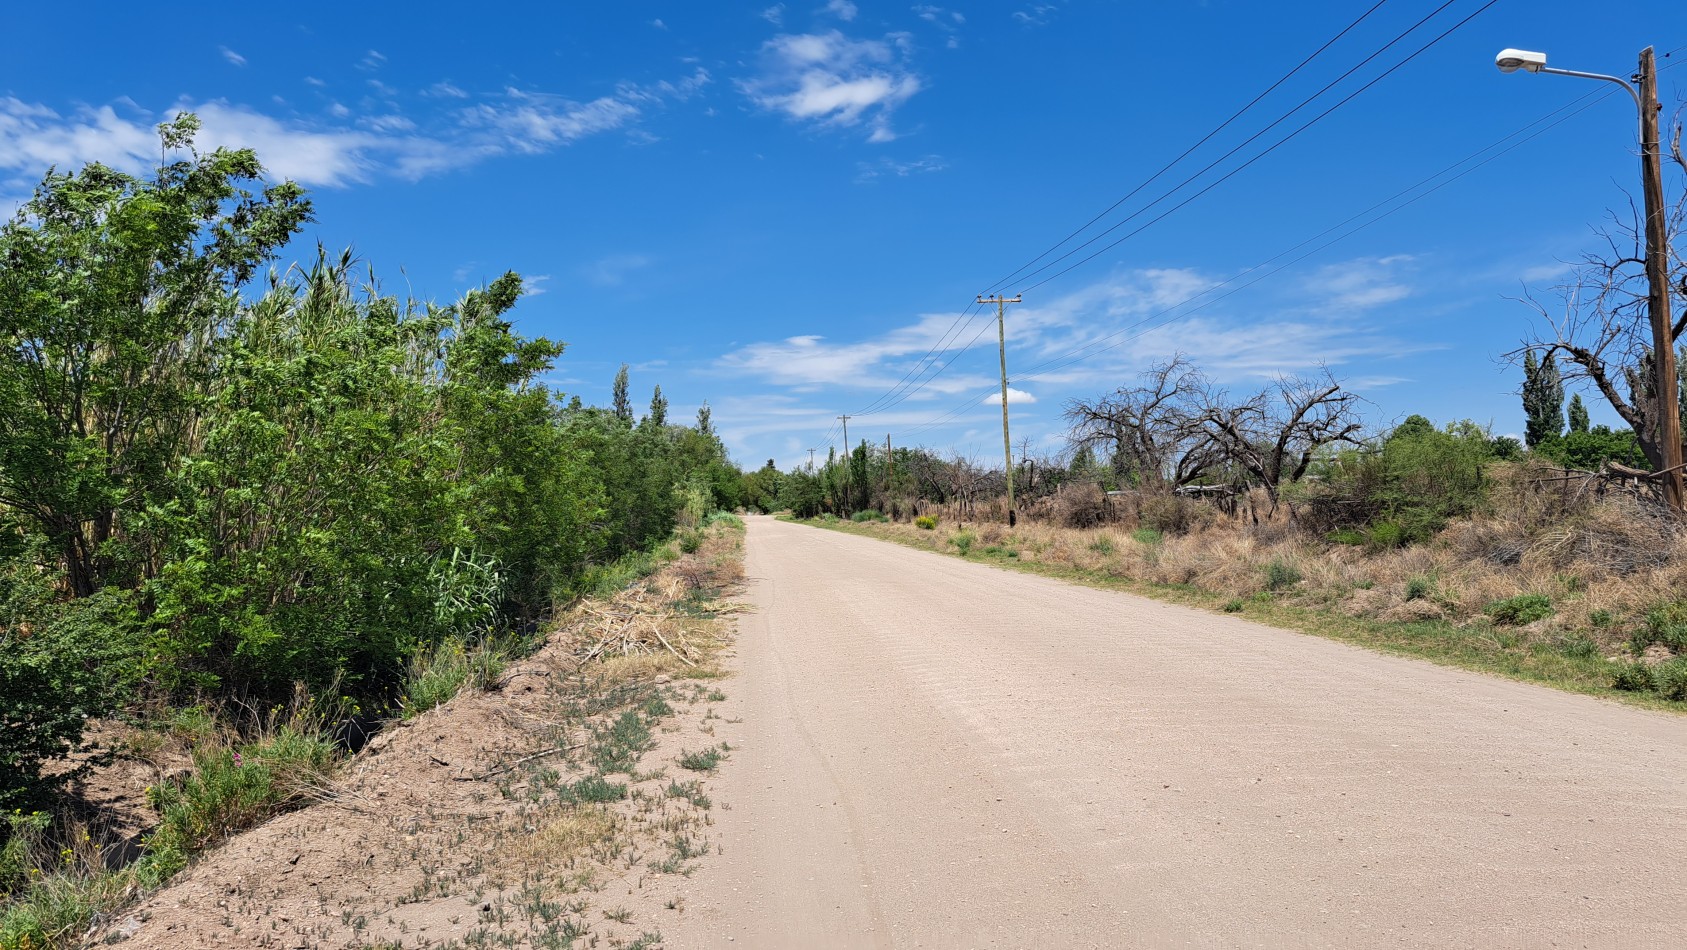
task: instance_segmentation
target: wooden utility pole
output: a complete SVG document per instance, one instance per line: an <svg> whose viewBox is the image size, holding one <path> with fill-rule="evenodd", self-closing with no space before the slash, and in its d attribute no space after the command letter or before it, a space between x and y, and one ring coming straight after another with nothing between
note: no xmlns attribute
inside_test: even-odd
<svg viewBox="0 0 1687 950"><path fill-rule="evenodd" d="M810 460L808 468L808 472L812 473L814 469L814 457L816 450L815 448L806 449L810 455Z"/></svg>
<svg viewBox="0 0 1687 950"><path fill-rule="evenodd" d="M887 433L886 438L886 450L887 470L886 493L887 499L891 493L894 477L894 458L892 452L891 439L891 435Z"/></svg>
<svg viewBox="0 0 1687 950"><path fill-rule="evenodd" d="M1015 523L1013 485L1013 467L1009 432L1008 381L1005 358L1005 305L1022 303L1022 295L1008 298L998 295L989 299L981 295L976 298L979 304L995 303L998 311L998 334L1001 380L1001 398L1008 519L1010 526Z"/></svg>
<svg viewBox="0 0 1687 950"><path fill-rule="evenodd" d="M1645 220L1646 270L1649 286L1649 311L1654 341L1654 361L1659 441L1662 460L1662 484L1665 501L1677 515L1687 509L1687 489L1684 485L1682 438L1673 325L1671 317L1666 219L1663 195L1656 68L1653 50L1650 46L1640 53L1637 81L1639 87L1641 151Z"/></svg>
<svg viewBox="0 0 1687 950"><path fill-rule="evenodd" d="M850 509L850 487L852 463L849 446L847 431L847 422L850 416L846 415L841 415L837 417L842 423L843 440L845 448L844 465L844 480L843 485L844 505L846 510Z"/></svg>

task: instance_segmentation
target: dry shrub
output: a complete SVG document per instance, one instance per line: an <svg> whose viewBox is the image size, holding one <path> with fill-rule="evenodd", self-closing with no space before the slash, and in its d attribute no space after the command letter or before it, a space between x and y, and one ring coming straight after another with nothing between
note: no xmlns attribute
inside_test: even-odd
<svg viewBox="0 0 1687 950"><path fill-rule="evenodd" d="M1107 497L1100 486L1093 484L1068 485L1066 489L1046 502L1043 513L1050 523L1061 527L1082 529L1098 527L1108 519L1109 509Z"/></svg>

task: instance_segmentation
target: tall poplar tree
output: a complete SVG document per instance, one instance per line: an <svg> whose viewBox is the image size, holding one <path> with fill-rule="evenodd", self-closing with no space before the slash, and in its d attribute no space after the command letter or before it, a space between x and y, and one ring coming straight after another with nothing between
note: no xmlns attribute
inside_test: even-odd
<svg viewBox="0 0 1687 950"><path fill-rule="evenodd" d="M1526 415L1525 442L1531 448L1559 437L1563 433L1564 421L1563 412L1564 394L1561 376L1555 362L1555 356L1550 353L1542 360L1538 360L1532 351L1525 357L1525 379L1522 392L1523 407Z"/></svg>

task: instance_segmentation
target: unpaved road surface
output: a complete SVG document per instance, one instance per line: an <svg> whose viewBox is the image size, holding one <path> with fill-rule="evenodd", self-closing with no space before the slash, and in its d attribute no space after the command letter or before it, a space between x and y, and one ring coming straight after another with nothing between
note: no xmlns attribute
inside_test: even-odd
<svg viewBox="0 0 1687 950"><path fill-rule="evenodd" d="M684 911L662 929L671 947L1687 947L1687 720L1365 651L1228 617L973 564L879 541L751 518L747 567L753 613L742 618L737 674L722 713L743 721L720 728L735 749L712 786L724 807L710 835L718 848L686 886Z"/></svg>

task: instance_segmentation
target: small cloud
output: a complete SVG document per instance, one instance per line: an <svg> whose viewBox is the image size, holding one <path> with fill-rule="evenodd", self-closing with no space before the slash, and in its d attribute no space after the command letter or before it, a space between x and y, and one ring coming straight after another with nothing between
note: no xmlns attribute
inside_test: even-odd
<svg viewBox="0 0 1687 950"><path fill-rule="evenodd" d="M846 127L868 123L870 142L888 142L897 137L889 125L889 114L923 88L920 78L906 65L907 36L892 33L883 40L853 40L835 30L820 34L780 35L764 44L762 74L738 83L740 90L761 108L782 113L790 118Z"/></svg>
<svg viewBox="0 0 1687 950"><path fill-rule="evenodd" d="M395 88L386 84L379 79L371 78L366 82L376 93L389 98L395 96L397 92Z"/></svg>
<svg viewBox="0 0 1687 950"><path fill-rule="evenodd" d="M658 18L651 21L651 26L656 29L666 31L668 28L662 19Z"/></svg>
<svg viewBox="0 0 1687 950"><path fill-rule="evenodd" d="M1345 311L1364 310L1396 302L1411 295L1412 288L1395 277L1400 265L1409 264L1412 260L1411 255L1393 255L1379 258L1361 258L1319 268L1307 281L1308 289L1327 298L1322 309L1330 311Z"/></svg>
<svg viewBox="0 0 1687 950"><path fill-rule="evenodd" d="M313 76L306 76L303 81L308 85L315 87L321 88L327 85L325 81Z"/></svg>
<svg viewBox="0 0 1687 950"><path fill-rule="evenodd" d="M464 99L469 98L469 93L448 81L442 81L429 86L425 94L435 98L447 98Z"/></svg>
<svg viewBox="0 0 1687 950"><path fill-rule="evenodd" d="M387 61L387 57L378 51L370 49L358 63L358 68L367 71L373 71L380 68Z"/></svg>
<svg viewBox="0 0 1687 950"><path fill-rule="evenodd" d="M783 15L785 8L784 3L778 3L763 10L760 14L761 18L771 23L776 27L783 27Z"/></svg>
<svg viewBox="0 0 1687 950"><path fill-rule="evenodd" d="M823 12L831 14L846 22L853 21L858 14L858 7L850 0L829 0Z"/></svg>
<svg viewBox="0 0 1687 950"><path fill-rule="evenodd" d="M549 288L543 286L552 279L551 275L532 275L523 277L523 296L531 297L545 294Z"/></svg>
<svg viewBox="0 0 1687 950"><path fill-rule="evenodd" d="M219 49L224 59L233 65L241 68L247 64L246 58L237 52L226 46L221 46Z"/></svg>
<svg viewBox="0 0 1687 950"><path fill-rule="evenodd" d="M1524 283L1537 283L1557 280L1569 274L1573 269L1570 264L1563 262L1555 262L1551 264L1530 267L1523 270L1519 277Z"/></svg>
<svg viewBox="0 0 1687 950"><path fill-rule="evenodd" d="M1046 25L1050 14L1058 8L1052 4L1035 4L1013 13L1012 17L1023 25L1030 26L1039 26Z"/></svg>
<svg viewBox="0 0 1687 950"><path fill-rule="evenodd" d="M614 287L621 286L630 274L648 267L653 262L644 255L631 254L609 256L590 263L582 269L583 275L589 282L602 287Z"/></svg>
<svg viewBox="0 0 1687 950"><path fill-rule="evenodd" d="M1034 403L1038 401L1035 396L1029 393L1010 386L1007 391L1010 406ZM1001 394L998 390L990 394L981 401L983 405L1000 406L1002 401Z"/></svg>
<svg viewBox="0 0 1687 950"><path fill-rule="evenodd" d="M929 155L923 158L905 162L887 158L881 159L875 162L859 162L857 167L856 184L866 184L875 182L885 177L903 177L940 172L948 168L947 162L938 155Z"/></svg>
<svg viewBox="0 0 1687 950"><path fill-rule="evenodd" d="M407 132L415 130L416 123L405 117L397 115L386 115L370 117L360 120L360 124L379 132Z"/></svg>
<svg viewBox="0 0 1687 950"><path fill-rule="evenodd" d="M331 115L337 118L345 118L350 116L352 110L337 101L330 104L328 110Z"/></svg>

